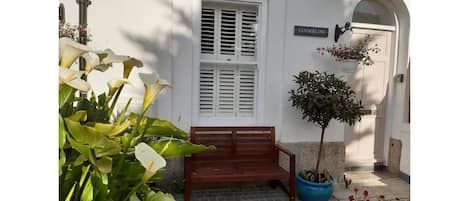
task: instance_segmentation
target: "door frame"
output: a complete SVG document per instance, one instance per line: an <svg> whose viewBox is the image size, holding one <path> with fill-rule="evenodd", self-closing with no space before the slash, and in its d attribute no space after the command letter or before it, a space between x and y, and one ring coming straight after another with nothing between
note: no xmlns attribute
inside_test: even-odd
<svg viewBox="0 0 469 201"><path fill-rule="evenodd" d="M410 14L408 6L408 0L395 0L391 1L385 0L375 0L385 6L390 12L394 13L395 23L395 34L394 38L395 42L395 63L394 68L390 74L391 78L393 78L398 74L406 74L410 56L409 50L410 30ZM399 107L402 103L401 96L401 87L399 82L395 82L395 79L390 79L389 92L392 98L390 102L388 102L388 112L386 116L386 120L384 152L389 152L389 146L390 138L394 138L403 140L403 149L409 149L410 127L409 123L403 121L404 108ZM410 163L409 155L405 157L401 157L401 167L406 174L410 175L410 170L408 166L402 166L402 160L407 163ZM388 157L385 153L385 165L388 163ZM356 1L355 6L357 6L360 1ZM405 156L406 154L400 155Z"/></svg>

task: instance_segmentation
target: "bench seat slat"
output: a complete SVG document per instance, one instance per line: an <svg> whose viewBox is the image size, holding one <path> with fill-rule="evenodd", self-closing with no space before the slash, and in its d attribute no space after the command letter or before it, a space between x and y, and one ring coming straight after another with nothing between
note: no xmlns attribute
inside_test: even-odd
<svg viewBox="0 0 469 201"><path fill-rule="evenodd" d="M268 162L261 163L259 162L228 162L224 163L210 163L194 164L194 167L192 175L192 182L206 182L213 181L211 182L222 181L254 181L259 180L284 179L288 179L289 173L280 167L276 164Z"/></svg>

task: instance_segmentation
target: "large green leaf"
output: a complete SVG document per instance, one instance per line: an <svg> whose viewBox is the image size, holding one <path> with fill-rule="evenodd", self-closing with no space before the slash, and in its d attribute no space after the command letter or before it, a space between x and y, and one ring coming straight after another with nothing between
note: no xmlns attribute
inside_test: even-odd
<svg viewBox="0 0 469 201"><path fill-rule="evenodd" d="M59 148L62 149L65 143L66 139L67 132L66 132L63 119L61 115L59 115Z"/></svg>
<svg viewBox="0 0 469 201"><path fill-rule="evenodd" d="M88 178L85 186L81 195L81 201L92 201L93 199L93 186L91 180L91 178Z"/></svg>
<svg viewBox="0 0 469 201"><path fill-rule="evenodd" d="M82 167L82 172L79 183L79 187L81 188L85 180L86 176L88 173L91 166L89 165L85 167Z"/></svg>
<svg viewBox="0 0 469 201"><path fill-rule="evenodd" d="M117 135L121 133L131 125L131 123L130 121L126 121L118 125L108 124L101 123L97 123L92 127L88 128L90 129L90 132L95 132L99 134L106 135L111 137Z"/></svg>
<svg viewBox="0 0 469 201"><path fill-rule="evenodd" d="M65 201L71 201L71 199L73 195L75 189L76 183L75 183L67 195L67 198L66 196Z"/></svg>
<svg viewBox="0 0 469 201"><path fill-rule="evenodd" d="M87 159L89 158L90 150L89 146L81 144L77 142L72 138L69 136L67 136L68 141L73 149L77 150L80 153ZM81 155L80 157L76 160L80 159Z"/></svg>
<svg viewBox="0 0 469 201"><path fill-rule="evenodd" d="M96 165L100 172L105 173L110 173L112 169L112 158L107 156L105 156L97 160L95 165Z"/></svg>
<svg viewBox="0 0 469 201"><path fill-rule="evenodd" d="M82 171L81 167L70 167L72 168L71 170L67 169L64 169L65 171L62 176L63 177L65 177L64 180L60 180L60 184L59 182L60 188L60 195L59 193L60 200L65 200L70 191L73 191L73 188L75 188L75 184L77 184L81 176Z"/></svg>
<svg viewBox="0 0 469 201"><path fill-rule="evenodd" d="M105 175L106 174L99 174L98 172L94 171L93 171L91 175L91 179L93 186L93 200L100 201L107 201L108 189L105 183L107 183L107 179Z"/></svg>
<svg viewBox="0 0 469 201"><path fill-rule="evenodd" d="M146 194L144 201L175 201L174 197L170 194L166 193L164 193L160 191L157 193L153 192L155 191L150 191L150 192Z"/></svg>
<svg viewBox="0 0 469 201"><path fill-rule="evenodd" d="M87 114L85 110L81 110L77 111L72 115L68 117L67 118L69 119L77 122L86 121Z"/></svg>
<svg viewBox="0 0 469 201"><path fill-rule="evenodd" d="M70 98L75 90L71 87L67 85L64 84L60 90L59 93L59 108L63 108L62 107Z"/></svg>
<svg viewBox="0 0 469 201"><path fill-rule="evenodd" d="M188 134L175 126L175 125L170 122L166 120L159 119L157 118L143 117L138 131L141 133L145 131L144 136L145 137L157 136L164 137L172 137L187 140L188 138ZM133 126L137 124L137 120L139 115L132 112L129 116L129 121L131 121Z"/></svg>
<svg viewBox="0 0 469 201"><path fill-rule="evenodd" d="M80 122L74 121L69 118L65 118L65 123L67 126L69 133L74 139L77 143L74 148L78 146L77 144L85 145L89 145L89 147L95 150L96 157L100 157L108 155L113 155L119 153L120 149L120 144L110 139L106 136L101 134L100 132L96 132L96 130L92 127L85 126L80 124ZM85 153L79 150L78 151L83 154Z"/></svg>
<svg viewBox="0 0 469 201"><path fill-rule="evenodd" d="M78 158L77 157L73 163L73 166L78 166L82 164L84 164L82 163L88 160L88 156L83 155L85 154L80 154Z"/></svg>
<svg viewBox="0 0 469 201"><path fill-rule="evenodd" d="M130 197L130 199L128 200L133 201L141 201L136 194L137 193L133 193Z"/></svg>
<svg viewBox="0 0 469 201"><path fill-rule="evenodd" d="M217 149L213 146L208 146L193 144L187 141L182 140L178 139L166 138L162 138L162 139L149 143L150 146L157 152L166 159L169 158L191 154L198 153L206 151L211 151Z"/></svg>
<svg viewBox="0 0 469 201"><path fill-rule="evenodd" d="M62 148L60 150L59 166L59 176L63 175L62 174L62 168L66 161L66 155Z"/></svg>

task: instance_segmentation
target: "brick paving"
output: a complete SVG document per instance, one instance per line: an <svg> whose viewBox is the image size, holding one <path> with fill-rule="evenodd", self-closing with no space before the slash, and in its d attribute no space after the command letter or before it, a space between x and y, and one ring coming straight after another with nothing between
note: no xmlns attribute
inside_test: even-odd
<svg viewBox="0 0 469 201"><path fill-rule="evenodd" d="M351 188L345 189L345 185L340 183L334 185L334 193L330 201L348 201L348 196L353 194L352 188L359 188L361 191L366 189L370 192L371 200L374 201L380 195L385 195L387 199L405 201L409 201L410 193L410 185L399 179L386 173L369 173L353 172L351 173L346 173L348 177L354 179ZM223 186L209 187L210 188L205 187L193 190L191 198L191 201L288 201L288 195L280 187L272 188L267 184L257 184L253 185L248 184L228 185L221 185ZM181 194L174 194L176 201L184 201L182 192Z"/></svg>
<svg viewBox="0 0 469 201"><path fill-rule="evenodd" d="M274 189L268 186L249 186L245 187L233 187L210 189L199 189L193 190L192 194L191 201L283 201L288 200L288 195L282 190L278 187ZM176 194L175 197L177 201L183 201L183 194Z"/></svg>

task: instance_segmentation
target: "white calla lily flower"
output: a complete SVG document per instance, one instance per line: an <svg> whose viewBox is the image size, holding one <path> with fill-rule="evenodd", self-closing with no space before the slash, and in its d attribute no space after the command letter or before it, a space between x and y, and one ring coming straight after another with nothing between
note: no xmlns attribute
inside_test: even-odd
<svg viewBox="0 0 469 201"><path fill-rule="evenodd" d="M119 88L125 84L129 84L132 85L130 81L127 79L116 79L114 80L109 80L107 84L109 89L108 94L109 97L112 97Z"/></svg>
<svg viewBox="0 0 469 201"><path fill-rule="evenodd" d="M59 67L59 84L65 84L73 88L77 89L81 91L88 91L92 88L91 87L89 83L81 79L81 75L82 76L84 72L82 72L71 70L67 68L61 67Z"/></svg>
<svg viewBox="0 0 469 201"><path fill-rule="evenodd" d="M107 56L102 59L102 63L110 64L113 63L122 63L130 58L130 56L120 55L115 54L111 49L106 49L103 51L107 53Z"/></svg>
<svg viewBox="0 0 469 201"><path fill-rule="evenodd" d="M139 60L130 56L120 55L115 54L111 49L106 49L103 51L95 51L99 58L99 60L98 64L92 65L94 66L90 69L95 69L102 72L106 71L109 67L111 67L113 63L122 63L124 67L124 78L128 78L130 73L134 66L135 67L142 67L143 63Z"/></svg>
<svg viewBox="0 0 469 201"><path fill-rule="evenodd" d="M142 61L139 60L132 57L129 58L129 59L123 62L124 67L123 76L124 78L128 78L130 74L130 73L134 67L140 68L144 66L143 65Z"/></svg>
<svg viewBox="0 0 469 201"><path fill-rule="evenodd" d="M96 67L100 65L99 57L96 55L89 52L88 53L84 53L82 56L85 60L86 63L85 68L85 74L87 74L92 70L96 68Z"/></svg>
<svg viewBox="0 0 469 201"><path fill-rule="evenodd" d="M68 68L74 63L77 58L86 52L88 52L93 51L93 50L85 45L79 43L67 37L61 37L59 41L59 53L60 53L59 57L60 61L59 62L59 66L63 67Z"/></svg>
<svg viewBox="0 0 469 201"><path fill-rule="evenodd" d="M144 180L146 181L152 177L157 171L158 170L166 166L166 160L147 144L142 142L135 146L135 156L140 163L145 167L146 171L144 175Z"/></svg>
<svg viewBox="0 0 469 201"><path fill-rule="evenodd" d="M144 83L145 88L145 92L143 104L142 111L146 111L148 108L154 101L157 96L164 91L164 89L168 87L173 87L170 83L165 80L160 79L159 74L155 72L151 73L139 73L140 78Z"/></svg>

